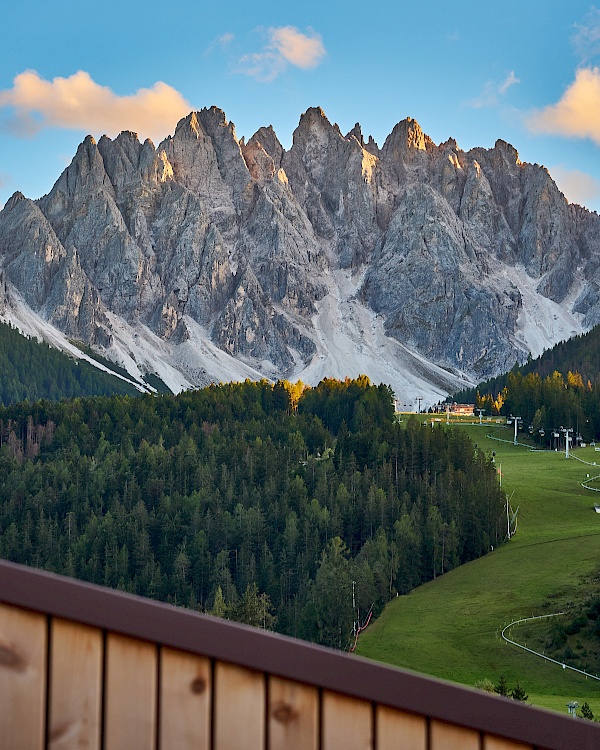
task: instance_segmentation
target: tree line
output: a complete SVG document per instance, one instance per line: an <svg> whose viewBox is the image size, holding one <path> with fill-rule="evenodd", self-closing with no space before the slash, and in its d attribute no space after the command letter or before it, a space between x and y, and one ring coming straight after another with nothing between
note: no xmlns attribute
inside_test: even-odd
<svg viewBox="0 0 600 750"><path fill-rule="evenodd" d="M548 447L554 447L556 439L553 433L562 427L571 429L585 441L590 441L600 437L600 325L588 332L559 343L536 359L529 358L527 362L520 366L516 364L511 371L481 383L476 388L468 389L453 395L453 400L475 404L475 408L482 408L492 415L514 415L522 417L524 429L529 431L535 441Z"/></svg>
<svg viewBox="0 0 600 750"><path fill-rule="evenodd" d="M133 395L137 392L134 386L114 376L95 367L84 360L76 360L42 342L24 336L15 328L8 324L0 322L0 403L7 405L25 400L34 401L40 399L58 400L80 396L97 395L126 394Z"/></svg>
<svg viewBox="0 0 600 750"><path fill-rule="evenodd" d="M565 376L557 370L543 379L537 372L524 375L521 371L511 371L505 376L502 391L494 393L476 390L474 399L475 407L484 409L489 414L521 417L523 430L529 433L532 439L540 445L554 449L560 440L564 441L564 433L561 428L572 430L571 437L575 444L580 441L590 442L600 437L600 384L594 384L590 381L584 382L580 373L568 371Z"/></svg>
<svg viewBox="0 0 600 750"><path fill-rule="evenodd" d="M415 419L401 425L395 421L390 388L372 385L365 376L344 382L325 380L314 389L284 383L250 382L216 385L178 395L93 397L0 406L0 555L4 558L268 628L335 647L346 647L355 622L361 622L371 608L377 615L389 599L486 552L502 541L503 504L493 465L462 431L425 428Z"/></svg>

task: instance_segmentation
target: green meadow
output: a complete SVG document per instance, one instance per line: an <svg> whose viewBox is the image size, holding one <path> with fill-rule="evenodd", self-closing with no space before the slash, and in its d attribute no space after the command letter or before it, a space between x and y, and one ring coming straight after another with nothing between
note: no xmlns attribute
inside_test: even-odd
<svg viewBox="0 0 600 750"><path fill-rule="evenodd" d="M512 441L512 429L485 422L481 425L463 425L477 445L491 455L495 451L495 460L502 473L502 487L510 498L512 509L518 509L516 534L507 542L478 560L470 562L390 602L377 620L361 635L357 652L364 656L471 686L486 677L495 684L503 673L510 687L519 682L529 695L529 703L565 712L568 701L588 702L595 715L600 717L600 682L546 661L502 641L500 631L513 620L567 610L586 598L590 578L600 567L600 514L594 512L594 502L600 502L600 494L581 488L581 482L600 473L600 454L593 447L579 448L574 454L591 465L555 452L539 452L488 437ZM592 664L589 671L600 676L600 664ZM518 627L513 628L512 638L521 643Z"/></svg>

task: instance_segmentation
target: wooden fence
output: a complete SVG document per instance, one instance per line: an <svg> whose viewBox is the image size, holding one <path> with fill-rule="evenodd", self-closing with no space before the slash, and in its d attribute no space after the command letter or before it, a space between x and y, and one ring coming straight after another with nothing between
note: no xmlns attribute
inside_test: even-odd
<svg viewBox="0 0 600 750"><path fill-rule="evenodd" d="M589 721L574 719L306 643L5 562L0 562L0 750L280 750L596 750L600 749L600 728Z"/></svg>

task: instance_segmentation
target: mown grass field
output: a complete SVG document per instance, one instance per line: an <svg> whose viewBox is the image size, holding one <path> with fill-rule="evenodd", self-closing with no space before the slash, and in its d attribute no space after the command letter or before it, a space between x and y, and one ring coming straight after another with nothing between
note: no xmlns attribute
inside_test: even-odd
<svg viewBox="0 0 600 750"><path fill-rule="evenodd" d="M490 439L489 434L511 441L513 430L486 423L481 426L464 426L481 448L490 453L495 450L497 466L502 466L502 487L512 498L512 508L519 507L517 533L511 540L484 557L448 573L402 597L393 600L378 619L361 636L357 651L364 656L472 686L485 677L495 683L503 673L511 687L518 681L530 696L527 702L565 712L568 701L588 702L596 716L600 716L600 682L549 663L503 642L499 634L505 625L519 618L559 611L585 592L587 577L600 566L600 515L594 512L594 502L600 502L600 494L582 488L580 484L586 477L600 474L600 467L588 466L573 458L566 459L564 453L530 451L523 447ZM600 453L589 447L575 451L579 458L600 464ZM600 676L600 663L593 672ZM513 636L518 642L518 629Z"/></svg>

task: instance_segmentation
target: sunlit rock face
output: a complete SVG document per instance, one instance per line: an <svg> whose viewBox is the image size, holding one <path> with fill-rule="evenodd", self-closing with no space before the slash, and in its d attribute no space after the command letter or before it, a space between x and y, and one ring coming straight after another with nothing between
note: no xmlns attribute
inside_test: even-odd
<svg viewBox="0 0 600 750"><path fill-rule="evenodd" d="M271 377L292 377L315 371L315 361L334 356L335 332L323 330L334 318L367 359L389 368L391 380L406 364L393 353L398 345L443 367L448 377L424 374L446 391L463 373L472 380L493 375L542 348L600 322L600 217L567 202L544 167L521 163L514 148L500 139L492 149L461 150L453 138L437 146L411 118L399 122L381 148L356 125L345 135L316 107L302 114L290 149L285 151L271 126L260 128L249 140L240 139L222 111L214 107L189 114L161 144L141 143L133 132L122 132L116 139L87 137L48 195L34 202L16 193L0 214L0 253L3 310L15 293L34 311L71 337L103 350L109 357L116 323L143 328L168 345L190 344L194 330L224 353ZM536 322L536 309L558 323ZM338 363L349 355L337 352Z"/></svg>

